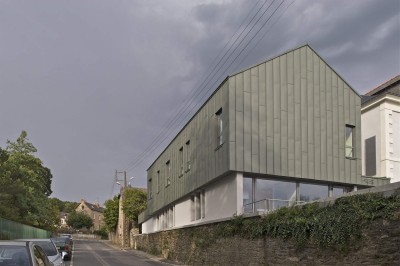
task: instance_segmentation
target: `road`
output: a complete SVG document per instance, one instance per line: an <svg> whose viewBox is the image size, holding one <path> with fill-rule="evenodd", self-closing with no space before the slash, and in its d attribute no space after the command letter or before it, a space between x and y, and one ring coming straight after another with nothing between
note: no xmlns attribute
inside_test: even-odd
<svg viewBox="0 0 400 266"><path fill-rule="evenodd" d="M140 254L136 251L130 250L122 250L115 246L109 244L103 241L91 240L76 240L75 238L74 242L72 259L65 262L66 266L113 266L133 265L137 266L172 265L165 262L160 262L155 259L148 256L144 256Z"/></svg>

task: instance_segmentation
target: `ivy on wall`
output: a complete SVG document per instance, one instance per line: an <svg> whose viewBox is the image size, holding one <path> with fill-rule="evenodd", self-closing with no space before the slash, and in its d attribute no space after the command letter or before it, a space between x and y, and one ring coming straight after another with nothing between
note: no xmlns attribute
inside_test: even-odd
<svg viewBox="0 0 400 266"><path fill-rule="evenodd" d="M197 247L204 248L215 242L218 238L225 237L232 237L237 236L252 239L266 237L279 238L287 240L290 239L294 240L298 247L302 247L307 243L313 243L322 248L332 248L338 250L346 250L358 242L362 237L362 230L369 222L379 218L386 219L400 219L400 190L398 190L388 198L378 193L370 193L339 198L332 204L326 207L319 207L317 203L312 203L299 206L281 208L260 218L245 218L242 216L234 216L232 220L218 224L211 232L204 232L204 230L210 230L202 227L194 228L191 234L193 241Z"/></svg>

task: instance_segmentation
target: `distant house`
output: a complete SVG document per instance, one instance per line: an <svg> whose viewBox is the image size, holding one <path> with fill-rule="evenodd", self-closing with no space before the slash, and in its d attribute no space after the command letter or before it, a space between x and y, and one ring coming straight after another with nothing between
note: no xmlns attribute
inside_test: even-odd
<svg viewBox="0 0 400 266"><path fill-rule="evenodd" d="M391 182L400 182L400 74L369 92L362 98L361 113L362 157L362 173L364 176L377 177L386 177L391 179Z"/></svg>
<svg viewBox="0 0 400 266"><path fill-rule="evenodd" d="M198 111L152 164L147 171L148 202L146 211L139 216L143 234L173 228L202 224L230 218L235 214L267 212L281 207L338 195L350 191L388 183L388 179L366 178L361 175L361 96L329 66L310 46L305 45L227 77Z"/></svg>
<svg viewBox="0 0 400 266"><path fill-rule="evenodd" d="M68 228L69 226L67 225L68 213L62 212L59 213L60 223L60 228Z"/></svg>
<svg viewBox="0 0 400 266"><path fill-rule="evenodd" d="M76 209L76 212L83 212L85 213L93 219L93 224L94 224L91 230L99 230L105 225L104 220L104 208L99 205L98 203L94 204L89 203L87 202L83 199L81 199L80 203Z"/></svg>

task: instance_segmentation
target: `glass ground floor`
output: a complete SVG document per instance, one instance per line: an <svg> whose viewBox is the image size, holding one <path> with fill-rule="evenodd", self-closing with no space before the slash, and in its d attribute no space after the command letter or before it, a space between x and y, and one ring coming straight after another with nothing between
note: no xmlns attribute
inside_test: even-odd
<svg viewBox="0 0 400 266"><path fill-rule="evenodd" d="M352 187L338 185L314 183L297 181L287 181L254 177L243 177L243 213L263 212L270 211L285 206L292 206L301 203L313 201L326 198L339 196L346 192L351 191Z"/></svg>

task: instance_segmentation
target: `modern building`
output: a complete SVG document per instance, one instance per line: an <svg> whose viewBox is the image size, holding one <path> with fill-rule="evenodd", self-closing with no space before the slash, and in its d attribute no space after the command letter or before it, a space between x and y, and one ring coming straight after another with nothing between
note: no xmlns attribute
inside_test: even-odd
<svg viewBox="0 0 400 266"><path fill-rule="evenodd" d="M83 212L87 214L88 216L92 218L93 222L93 227L89 229L94 230L99 230L105 225L104 218L104 208L99 205L98 203L92 204L87 202L83 199L81 199L80 203L76 209L76 212Z"/></svg>
<svg viewBox="0 0 400 266"><path fill-rule="evenodd" d="M367 93L362 99L361 112L362 155L362 173L364 176L377 177L385 177L390 178L391 182L400 182L400 75L397 76L388 81Z"/></svg>
<svg viewBox="0 0 400 266"><path fill-rule="evenodd" d="M166 229L201 224L230 218L235 214L264 212L302 202L339 195L349 191L386 183L387 179L361 177L361 98L310 46L305 45L227 77L148 169L148 208L138 217L144 234Z"/></svg>

